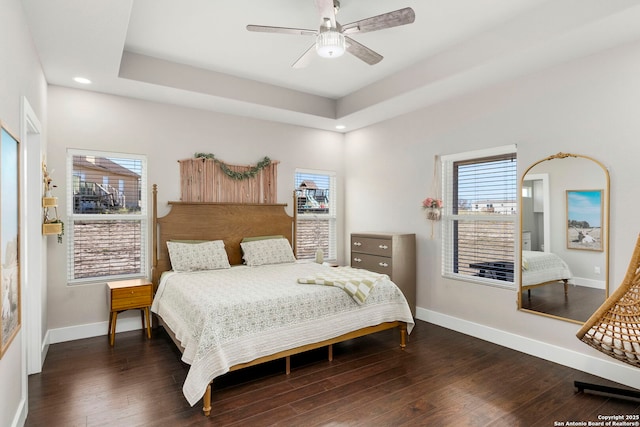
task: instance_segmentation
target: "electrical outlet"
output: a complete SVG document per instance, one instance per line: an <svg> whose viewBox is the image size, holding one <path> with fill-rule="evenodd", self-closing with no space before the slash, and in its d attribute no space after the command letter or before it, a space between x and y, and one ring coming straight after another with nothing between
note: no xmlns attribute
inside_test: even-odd
<svg viewBox="0 0 640 427"><path fill-rule="evenodd" d="M594 273L596 274L600 274L600 268L599 266L595 266L594 269Z"/></svg>

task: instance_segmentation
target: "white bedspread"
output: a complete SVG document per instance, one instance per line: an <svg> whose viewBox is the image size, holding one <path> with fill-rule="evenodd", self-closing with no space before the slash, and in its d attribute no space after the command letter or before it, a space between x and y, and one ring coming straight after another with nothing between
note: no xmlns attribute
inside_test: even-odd
<svg viewBox="0 0 640 427"><path fill-rule="evenodd" d="M227 372L232 366L289 349L333 338L358 329L391 321L406 321L408 333L413 328L414 322L408 305L401 291L389 279L379 280L364 304L359 305L340 288L296 283L298 278L315 274L331 267L308 262L255 267L238 266L223 270L164 274L153 302L152 311L161 317L184 347L182 360L191 365L183 387L184 396L192 406L203 396L207 386L214 378Z"/></svg>
<svg viewBox="0 0 640 427"><path fill-rule="evenodd" d="M537 284L555 280L571 279L572 275L567 263L554 253L535 251L522 251L522 262L523 266L522 273L522 285L525 286Z"/></svg>

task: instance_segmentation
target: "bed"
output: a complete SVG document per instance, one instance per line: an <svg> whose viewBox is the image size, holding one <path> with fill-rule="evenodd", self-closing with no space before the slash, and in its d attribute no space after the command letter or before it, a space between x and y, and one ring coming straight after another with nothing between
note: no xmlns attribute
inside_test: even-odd
<svg viewBox="0 0 640 427"><path fill-rule="evenodd" d="M276 359L284 359L286 373L290 370L289 356L313 349L326 347L331 361L333 344L391 328L398 328L401 348L406 347L406 339L414 324L410 309L402 293L387 276L348 267L335 267L292 259L295 231L295 218L286 214L285 204L250 204L169 202L170 212L161 218L157 213L157 186L153 186L153 280L156 290L152 310L182 353L182 360L190 365L182 392L192 406L202 399L205 416L211 414L211 381L224 373ZM349 273L357 278L348 283L357 283L357 292L350 292L344 281L335 279ZM201 252L207 254L205 263L214 262L197 269L185 268L199 260Z"/></svg>
<svg viewBox="0 0 640 427"><path fill-rule="evenodd" d="M572 275L568 266L564 260L554 253L535 251L522 251L522 291L527 290L530 297L530 289L541 286L557 283L563 283L565 296L568 294L568 285Z"/></svg>

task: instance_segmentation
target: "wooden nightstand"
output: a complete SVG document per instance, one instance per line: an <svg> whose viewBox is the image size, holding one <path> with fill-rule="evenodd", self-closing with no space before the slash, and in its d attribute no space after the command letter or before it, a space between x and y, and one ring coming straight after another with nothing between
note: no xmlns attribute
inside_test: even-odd
<svg viewBox="0 0 640 427"><path fill-rule="evenodd" d="M153 286L151 282L145 279L133 279L110 282L107 283L107 299L110 311L109 326L109 333L110 345L114 346L117 318L118 312L134 309L141 309L142 321L142 327L145 328L145 317L146 321L147 338L151 339L150 308L152 304L153 296Z"/></svg>

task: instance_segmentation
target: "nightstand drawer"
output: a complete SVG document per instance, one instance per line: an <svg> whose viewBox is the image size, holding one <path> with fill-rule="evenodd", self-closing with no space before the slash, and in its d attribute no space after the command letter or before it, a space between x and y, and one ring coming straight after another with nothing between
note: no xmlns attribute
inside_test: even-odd
<svg viewBox="0 0 640 427"><path fill-rule="evenodd" d="M392 256L392 241L389 239L365 237L361 237L356 235L351 238L351 248L352 252L357 252L375 255L388 256Z"/></svg>
<svg viewBox="0 0 640 427"><path fill-rule="evenodd" d="M111 311L120 310L124 310L149 306L152 304L152 286L150 283L149 285L111 289Z"/></svg>
<svg viewBox="0 0 640 427"><path fill-rule="evenodd" d="M392 266L392 259L389 257L385 257L373 255L357 253L353 252L351 258L351 266L355 268L360 268L375 272L389 275L391 278Z"/></svg>

